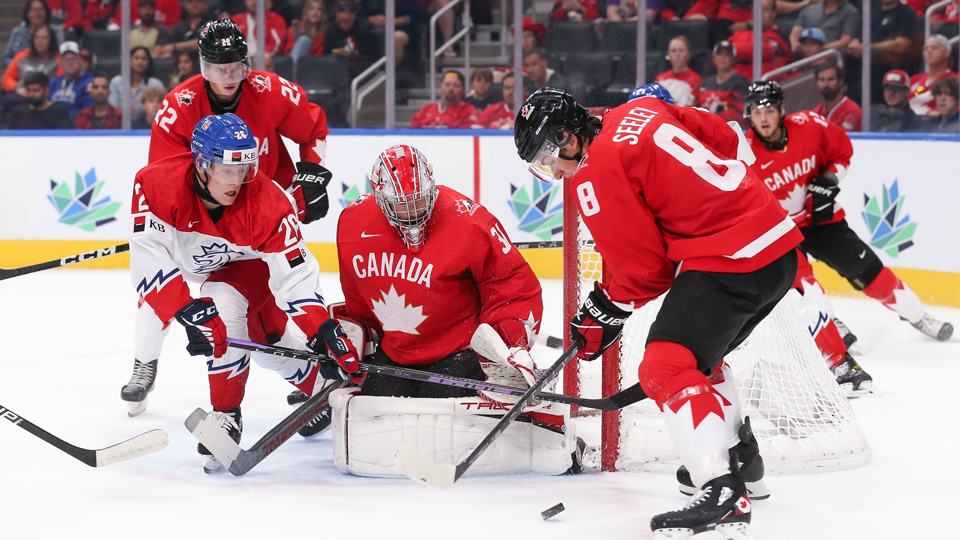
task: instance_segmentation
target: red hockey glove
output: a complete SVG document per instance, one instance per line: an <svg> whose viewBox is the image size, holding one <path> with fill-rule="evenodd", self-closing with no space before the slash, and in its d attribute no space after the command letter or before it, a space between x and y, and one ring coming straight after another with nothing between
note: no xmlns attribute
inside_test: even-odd
<svg viewBox="0 0 960 540"><path fill-rule="evenodd" d="M329 207L329 200L327 196L327 186L332 178L332 172L321 165L310 162L301 161L296 164L297 172L293 177L291 191L297 202L299 219L302 223L307 224L322 218L327 214Z"/></svg>
<svg viewBox="0 0 960 540"><path fill-rule="evenodd" d="M620 337L624 323L631 313L619 308L610 301L600 288L599 283L594 282L594 290L590 292L577 314L570 322L570 332L572 341L582 340L584 344L578 352L577 357L586 360L593 360L597 358Z"/></svg>
<svg viewBox="0 0 960 540"><path fill-rule="evenodd" d="M179 310L175 315L176 320L185 327L188 339L187 351L192 356L203 356L219 358L227 352L226 330L211 297L204 298L195 299Z"/></svg>
<svg viewBox="0 0 960 540"><path fill-rule="evenodd" d="M839 193L839 189L838 185L829 179L822 177L815 177L807 186L807 193L809 198L811 218L811 225L817 225L832 220L834 216L834 201Z"/></svg>
<svg viewBox="0 0 960 540"><path fill-rule="evenodd" d="M356 384L360 383L362 375L359 364L359 356L354 346L347 337L339 323L334 319L329 319L320 325L317 332L307 343L309 348L318 354L324 354L328 351L336 360L342 372ZM336 378L343 379L343 377L325 370L321 363L321 374L326 378Z"/></svg>

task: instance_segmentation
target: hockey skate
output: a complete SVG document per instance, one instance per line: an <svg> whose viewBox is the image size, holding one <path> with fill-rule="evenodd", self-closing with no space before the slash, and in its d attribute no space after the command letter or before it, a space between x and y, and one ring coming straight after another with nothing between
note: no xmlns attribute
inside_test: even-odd
<svg viewBox="0 0 960 540"><path fill-rule="evenodd" d="M242 432L242 418L240 406L236 408L228 411L213 411L210 416L218 421L221 428L228 433L235 442L239 443ZM203 444L198 444L198 452L203 458L203 470L206 474L210 474L218 472L224 469L222 465Z"/></svg>
<svg viewBox="0 0 960 540"><path fill-rule="evenodd" d="M920 321L911 324L923 333L940 341L946 341L952 336L953 328L951 324L947 322L938 320L926 313L925 313Z"/></svg>
<svg viewBox="0 0 960 540"><path fill-rule="evenodd" d="M854 398L874 392L874 388L871 376L864 371L853 358L849 353L842 362L832 369L832 372L836 378L838 385L848 398Z"/></svg>
<svg viewBox="0 0 960 540"><path fill-rule="evenodd" d="M857 336L838 318L832 318L833 321L839 333L843 340L845 346L850 353L858 356L864 354L865 351L859 345L855 345L858 340Z"/></svg>
<svg viewBox="0 0 960 540"><path fill-rule="evenodd" d="M574 475L579 474L586 470L599 468L598 455L597 449L588 445L580 436L576 437L575 449L572 453L572 466L563 474L570 475Z"/></svg>
<svg viewBox="0 0 960 540"><path fill-rule="evenodd" d="M751 502L747 495L747 490L737 464L737 457L734 452L731 459L731 473L710 480L694 494L686 506L681 510L656 515L650 520L654 539L685 540L696 534L714 530L728 540L753 540L746 530L751 520Z"/></svg>
<svg viewBox="0 0 960 540"><path fill-rule="evenodd" d="M128 416L133 417L138 415L145 411L147 403L147 396L154 389L157 370L158 360L154 360L149 362L142 362L135 359L134 364L133 372L130 379L127 384L122 387L121 392L121 399L128 403Z"/></svg>
<svg viewBox="0 0 960 540"><path fill-rule="evenodd" d="M332 409L329 405L307 422L298 432L303 438L310 438L315 436L326 430L331 425L332 419Z"/></svg>
<svg viewBox="0 0 960 540"><path fill-rule="evenodd" d="M752 431L749 417L746 417L738 432L740 442L729 450L731 457L735 454L740 457L739 466L747 489L747 493L751 500L764 500L770 497L771 492L763 480L764 472L764 465L762 457L759 452L759 445ZM694 487L688 471L685 466L681 465L676 474L679 484L679 491L686 495L691 496L698 490Z"/></svg>

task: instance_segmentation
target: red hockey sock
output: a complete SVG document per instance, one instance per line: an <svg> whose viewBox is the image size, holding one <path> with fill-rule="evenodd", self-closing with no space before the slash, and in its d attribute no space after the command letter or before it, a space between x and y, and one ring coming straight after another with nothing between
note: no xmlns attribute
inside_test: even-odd
<svg viewBox="0 0 960 540"><path fill-rule="evenodd" d="M243 399L245 390L245 386L250 369L244 369L242 372L233 376L233 371L208 374L210 388L211 404L214 410L221 411L227 411L239 407Z"/></svg>
<svg viewBox="0 0 960 540"><path fill-rule="evenodd" d="M884 267L877 276L868 286L863 289L863 292L870 297L878 300L888 307L895 302L894 291L897 288L903 288L903 285L899 278L888 268Z"/></svg>
<svg viewBox="0 0 960 540"><path fill-rule="evenodd" d="M643 359L638 370L639 379L642 389L662 408L665 401L672 396L685 388L700 385L710 386L707 378L697 368L697 360L691 351L680 344L664 341L653 341L647 345Z"/></svg>

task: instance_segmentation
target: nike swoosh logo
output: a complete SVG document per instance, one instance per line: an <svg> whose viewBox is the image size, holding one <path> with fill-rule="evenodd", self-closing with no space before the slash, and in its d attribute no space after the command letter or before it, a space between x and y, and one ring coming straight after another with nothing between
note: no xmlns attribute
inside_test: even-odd
<svg viewBox="0 0 960 540"><path fill-rule="evenodd" d="M368 234L364 231L360 234L361 238L368 238L382 236L379 234Z"/></svg>
<svg viewBox="0 0 960 540"><path fill-rule="evenodd" d="M761 165L761 170L765 169L770 166L773 162L773 160Z"/></svg>
<svg viewBox="0 0 960 540"><path fill-rule="evenodd" d="M196 224L200 223L199 219L198 221L190 221L188 224L188 228L191 228Z"/></svg>
<svg viewBox="0 0 960 540"><path fill-rule="evenodd" d="M860 259L864 259L866 252L866 250L863 250L859 256Z"/></svg>

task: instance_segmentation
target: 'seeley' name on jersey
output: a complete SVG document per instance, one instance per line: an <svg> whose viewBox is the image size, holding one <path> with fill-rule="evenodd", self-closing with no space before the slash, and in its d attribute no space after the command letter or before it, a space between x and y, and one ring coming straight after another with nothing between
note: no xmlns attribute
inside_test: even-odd
<svg viewBox="0 0 960 540"><path fill-rule="evenodd" d="M774 172L772 176L768 177L763 180L764 184L772 191L774 191L781 186L785 186L796 180L800 180L803 176L808 174L816 168L816 155L811 154L809 158L804 158L784 168L779 172Z"/></svg>
<svg viewBox="0 0 960 540"><path fill-rule="evenodd" d="M612 142L627 142L631 145L636 145L639 141L638 136L649 121L653 119L657 113L648 109L640 107L634 107L624 117L619 124L616 130L616 134L612 138Z"/></svg>
<svg viewBox="0 0 960 540"><path fill-rule="evenodd" d="M407 268L407 254L400 255L394 265L395 253L380 253L379 262L379 268L377 254L369 253L364 264L364 257L360 254L353 256L352 261L354 270L358 278L363 279L369 277L386 277L404 279L412 283L423 284L430 289L430 280L435 266L429 262L425 267L422 260L416 257L412 257Z"/></svg>

